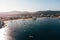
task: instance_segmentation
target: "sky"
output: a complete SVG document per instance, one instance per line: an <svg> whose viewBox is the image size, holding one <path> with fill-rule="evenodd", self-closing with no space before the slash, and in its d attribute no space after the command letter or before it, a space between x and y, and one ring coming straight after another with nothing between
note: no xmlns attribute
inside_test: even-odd
<svg viewBox="0 0 60 40"><path fill-rule="evenodd" d="M59 10L60 12L60 0L0 0L0 12L4 12L13 11L39 11L52 10Z"/></svg>

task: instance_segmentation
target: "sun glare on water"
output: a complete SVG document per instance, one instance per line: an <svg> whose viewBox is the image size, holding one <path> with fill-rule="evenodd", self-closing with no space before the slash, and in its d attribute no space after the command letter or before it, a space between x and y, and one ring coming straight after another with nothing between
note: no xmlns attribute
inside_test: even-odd
<svg viewBox="0 0 60 40"><path fill-rule="evenodd" d="M11 31L9 27L7 26L5 27L0 29L0 40L13 40L13 39L10 35ZM7 24L8 26L8 23Z"/></svg>
<svg viewBox="0 0 60 40"><path fill-rule="evenodd" d="M0 40L7 40L6 37L7 36L6 33L6 28L2 28L1 30L0 28Z"/></svg>

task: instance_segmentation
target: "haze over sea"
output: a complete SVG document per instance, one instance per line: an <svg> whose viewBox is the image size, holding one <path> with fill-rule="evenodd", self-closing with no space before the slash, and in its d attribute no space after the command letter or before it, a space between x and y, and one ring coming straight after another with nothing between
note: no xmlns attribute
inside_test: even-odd
<svg viewBox="0 0 60 40"><path fill-rule="evenodd" d="M7 26L1 29L0 30L0 40L60 40L60 19L56 18L53 18L49 17L51 18L37 18L37 20L29 19L21 19L8 21L5 21Z"/></svg>

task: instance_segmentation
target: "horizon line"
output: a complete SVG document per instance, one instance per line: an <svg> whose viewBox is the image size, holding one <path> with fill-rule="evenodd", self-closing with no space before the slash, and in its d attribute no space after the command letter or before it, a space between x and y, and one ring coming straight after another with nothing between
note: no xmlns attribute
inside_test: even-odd
<svg viewBox="0 0 60 40"><path fill-rule="evenodd" d="M0 11L1 12L12 12L16 11L25 12L32 12L43 11L60 11L60 10L40 10L34 11L22 10L24 11L18 10L12 10L10 11Z"/></svg>

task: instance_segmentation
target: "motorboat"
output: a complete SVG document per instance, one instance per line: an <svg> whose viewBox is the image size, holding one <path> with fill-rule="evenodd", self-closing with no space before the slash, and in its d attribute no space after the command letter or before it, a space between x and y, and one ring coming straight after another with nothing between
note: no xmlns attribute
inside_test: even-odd
<svg viewBox="0 0 60 40"><path fill-rule="evenodd" d="M60 19L60 16L57 17Z"/></svg>
<svg viewBox="0 0 60 40"><path fill-rule="evenodd" d="M36 17L32 17L33 20L36 20L38 18Z"/></svg>

